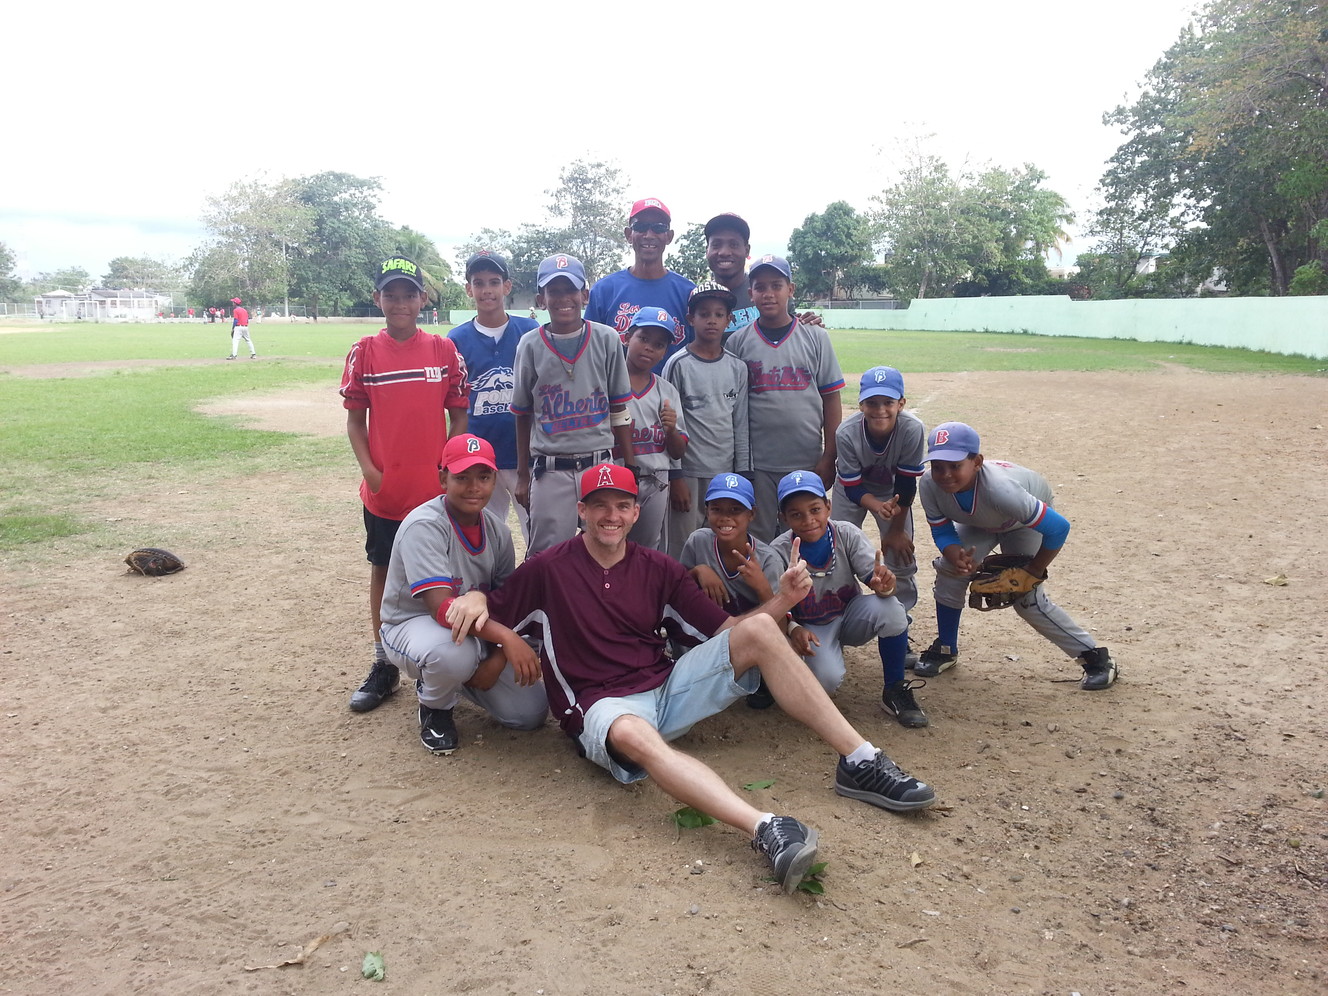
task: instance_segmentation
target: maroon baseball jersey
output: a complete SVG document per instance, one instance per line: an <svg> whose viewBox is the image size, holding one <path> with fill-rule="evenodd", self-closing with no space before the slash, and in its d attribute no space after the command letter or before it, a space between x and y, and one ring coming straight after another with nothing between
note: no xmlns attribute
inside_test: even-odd
<svg viewBox="0 0 1328 996"><path fill-rule="evenodd" d="M710 638L728 619L727 613L708 599L680 563L663 553L628 542L623 560L606 570L591 557L580 535L557 545L524 562L489 599L490 615L515 631L537 622L544 627L544 639L541 660L550 707L565 732L574 737L580 733L586 711L600 698L621 697L656 688L665 681L674 663L664 655L665 641L657 632L666 621L701 639Z"/></svg>

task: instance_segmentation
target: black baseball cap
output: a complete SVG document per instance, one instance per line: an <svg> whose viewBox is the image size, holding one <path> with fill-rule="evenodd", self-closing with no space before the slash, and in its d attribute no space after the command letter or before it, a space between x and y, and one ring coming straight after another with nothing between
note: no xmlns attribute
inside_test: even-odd
<svg viewBox="0 0 1328 996"><path fill-rule="evenodd" d="M704 235L708 239L715 233L719 231L734 231L740 234L745 242L750 243L750 228L747 222L735 213L722 213L710 219L704 227Z"/></svg>
<svg viewBox="0 0 1328 996"><path fill-rule="evenodd" d="M408 281L420 291L424 291L423 275L419 266L413 261L401 256L394 256L382 261L375 283L375 289L380 291L394 280L403 279Z"/></svg>
<svg viewBox="0 0 1328 996"><path fill-rule="evenodd" d="M489 270L496 272L506 280L510 280L510 272L508 263L505 257L495 251L484 249L473 254L467 259L465 267L465 276L467 280L476 272L482 270Z"/></svg>

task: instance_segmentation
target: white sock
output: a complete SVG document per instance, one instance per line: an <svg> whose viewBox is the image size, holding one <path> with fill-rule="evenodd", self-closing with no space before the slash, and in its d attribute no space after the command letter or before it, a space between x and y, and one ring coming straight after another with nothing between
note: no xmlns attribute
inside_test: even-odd
<svg viewBox="0 0 1328 996"><path fill-rule="evenodd" d="M759 817L752 832L752 836L755 837L759 831L761 825L774 819L776 814L772 813L766 813Z"/></svg>
<svg viewBox="0 0 1328 996"><path fill-rule="evenodd" d="M868 740L850 754L846 756L846 761L851 765L860 764L872 760L877 752L877 750Z"/></svg>
<svg viewBox="0 0 1328 996"><path fill-rule="evenodd" d="M374 662L386 661L385 651L381 641L374 641Z"/></svg>

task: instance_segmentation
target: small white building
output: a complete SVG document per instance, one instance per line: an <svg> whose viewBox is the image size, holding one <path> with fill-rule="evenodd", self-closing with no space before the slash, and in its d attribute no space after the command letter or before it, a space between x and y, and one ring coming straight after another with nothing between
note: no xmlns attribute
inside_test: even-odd
<svg viewBox="0 0 1328 996"><path fill-rule="evenodd" d="M61 289L34 298L38 317L53 320L127 321L148 321L156 318L158 314L171 311L172 296L150 290L94 288L86 292L75 294Z"/></svg>

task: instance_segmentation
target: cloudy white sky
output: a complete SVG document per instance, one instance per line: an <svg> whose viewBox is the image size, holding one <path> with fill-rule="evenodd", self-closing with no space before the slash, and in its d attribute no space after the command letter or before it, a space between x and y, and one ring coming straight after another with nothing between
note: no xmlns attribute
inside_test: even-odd
<svg viewBox="0 0 1328 996"><path fill-rule="evenodd" d="M6 12L0 86L10 108L0 164L0 235L28 273L79 264L97 278L117 254L183 258L202 238L203 199L242 177L299 176L330 169L382 178L384 218L422 230L445 251L479 229L539 221L560 167L578 157L615 162L630 180L629 196L660 196L680 224L735 210L752 223L754 252L783 251L791 229L835 199L863 208L893 179L899 139L933 133L935 150L953 163L1037 164L1082 217L1088 213L1096 180L1121 137L1100 122L1103 112L1133 97L1142 78L1189 20L1193 0L1120 0L1108 5L969 0L909 5L831 0L814 3L623 2L446 4L237 2L194 5L133 0L117 6L73 0L56 10L31 4Z"/></svg>

